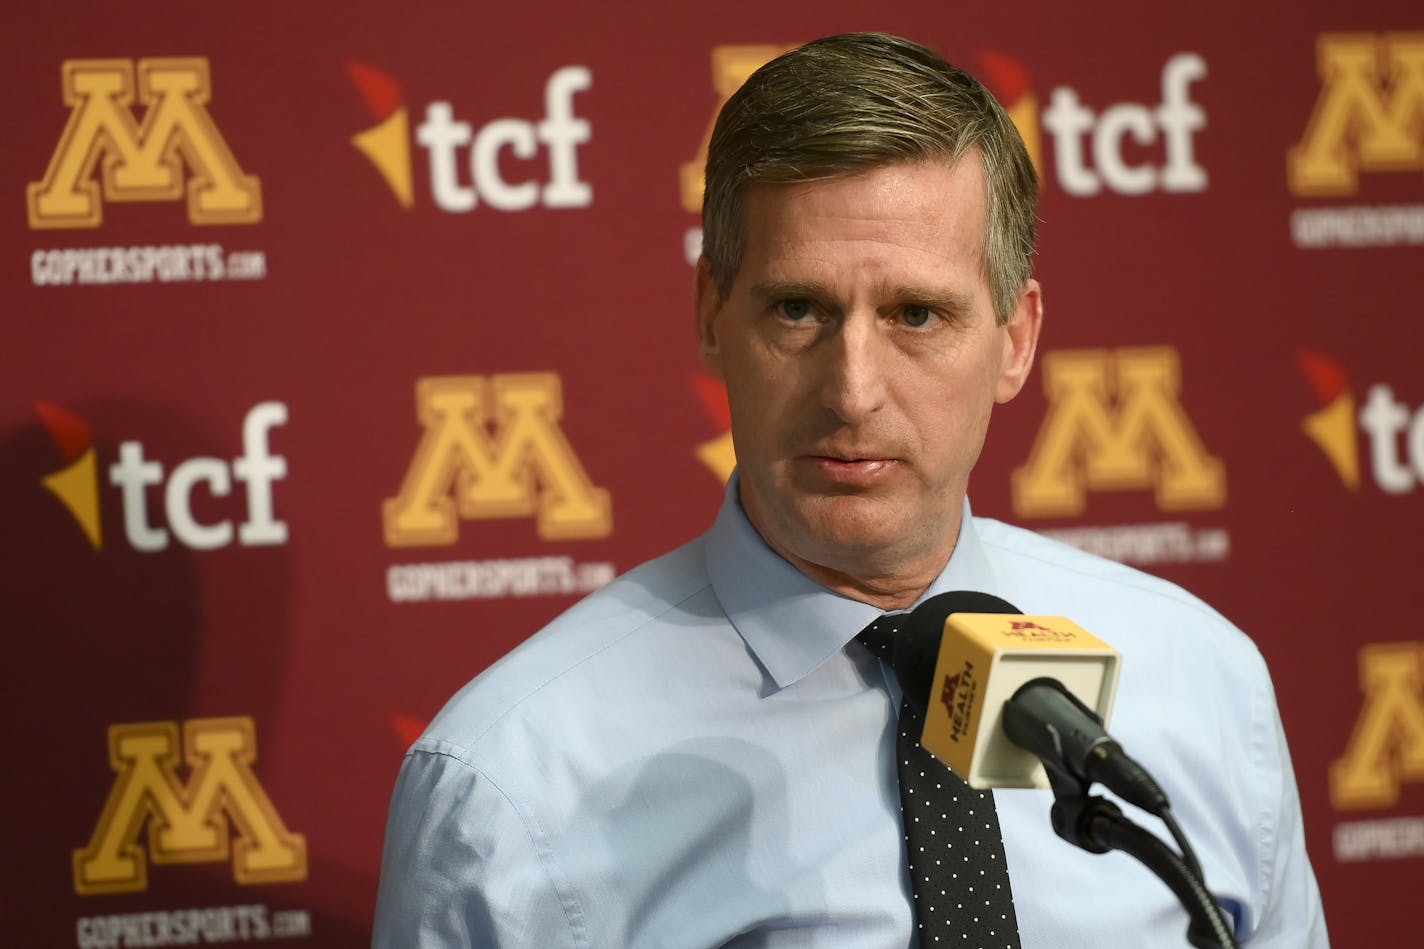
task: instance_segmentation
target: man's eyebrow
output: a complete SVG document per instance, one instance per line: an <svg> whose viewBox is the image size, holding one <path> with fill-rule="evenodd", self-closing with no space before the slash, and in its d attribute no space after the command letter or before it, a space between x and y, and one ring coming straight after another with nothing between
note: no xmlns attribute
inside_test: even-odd
<svg viewBox="0 0 1424 949"><path fill-rule="evenodd" d="M973 306L973 300L970 294L951 289L894 284L879 286L877 291L881 298L920 305L953 313L962 313L970 311Z"/></svg>
<svg viewBox="0 0 1424 949"><path fill-rule="evenodd" d="M822 301L829 299L832 295L827 287L819 283L795 281L768 281L751 285L750 292L752 296L764 300L807 299Z"/></svg>

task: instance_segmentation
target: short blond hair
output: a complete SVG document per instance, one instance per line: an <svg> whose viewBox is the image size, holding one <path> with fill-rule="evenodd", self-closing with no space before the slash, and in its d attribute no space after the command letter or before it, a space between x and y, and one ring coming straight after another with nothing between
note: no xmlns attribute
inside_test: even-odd
<svg viewBox="0 0 1424 949"><path fill-rule="evenodd" d="M976 150L986 173L988 215L982 257L998 323L1006 323L1032 270L1038 181L1021 137L1004 110L979 81L924 46L899 37L877 33L848 33L820 39L766 63L730 98L718 116L709 145L703 211L703 249L714 281L724 299L730 294L745 248L744 195L748 184L794 182L841 177L892 163L941 159L951 164Z"/></svg>

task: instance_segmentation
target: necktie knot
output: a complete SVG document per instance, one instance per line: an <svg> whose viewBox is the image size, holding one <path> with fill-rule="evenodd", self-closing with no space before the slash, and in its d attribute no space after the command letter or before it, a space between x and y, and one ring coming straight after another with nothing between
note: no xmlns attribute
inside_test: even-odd
<svg viewBox="0 0 1424 949"><path fill-rule="evenodd" d="M882 614L857 635L856 639L868 648L873 654L882 659L889 659L891 654L895 638L906 614Z"/></svg>

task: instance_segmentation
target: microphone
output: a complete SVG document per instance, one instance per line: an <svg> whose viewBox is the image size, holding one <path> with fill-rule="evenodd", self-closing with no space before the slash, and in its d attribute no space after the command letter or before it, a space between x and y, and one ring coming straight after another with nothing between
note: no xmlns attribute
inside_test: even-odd
<svg viewBox="0 0 1424 949"><path fill-rule="evenodd" d="M1055 800L1050 816L1054 830L1062 838L1094 854L1119 849L1139 859L1172 889L1189 913L1188 941L1194 946L1234 949L1232 925L1207 887L1201 865L1171 811L1166 795L1141 765L1128 756L1104 728L1115 696L1121 653L1071 621L1061 616L1026 616L1001 598L977 592L954 592L935 596L911 611L891 645L890 660L907 702L925 715L921 744L974 788L1035 787L1052 789ZM1097 782L1162 820L1181 849L1180 854L1127 819L1113 802L1087 792Z"/></svg>
<svg viewBox="0 0 1424 949"><path fill-rule="evenodd" d="M1168 806L1166 796L1141 766L1130 758L1104 728L1115 698L1121 653L1062 616L1026 616L1003 599L984 593L961 591L937 595L913 610L897 636L890 659L907 700L925 715L921 744L973 787L1051 787L1049 770L1086 786L1097 781L1151 814Z"/></svg>

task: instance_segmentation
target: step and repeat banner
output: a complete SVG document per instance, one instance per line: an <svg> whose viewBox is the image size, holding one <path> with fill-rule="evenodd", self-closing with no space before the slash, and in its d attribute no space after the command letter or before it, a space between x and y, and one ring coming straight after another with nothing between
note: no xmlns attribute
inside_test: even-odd
<svg viewBox="0 0 1424 949"><path fill-rule="evenodd" d="M0 619L4 632L6 877L0 892L0 943L83 948L269 942L344 948L368 941L387 798L404 748L459 686L585 593L708 526L733 462L725 395L696 362L692 323L703 151L716 109L753 68L786 48L825 33L877 28L918 38L981 76L1013 114L1043 178L1039 264L1048 312L1036 375L1022 396L999 411L970 491L976 509L1162 575L1202 595L1255 638L1273 668L1335 946L1404 945L1414 938L1424 863L1424 623L1409 602L1424 576L1424 15L1414 3L1300 4L1285 12L1221 1L1145 12L1137 5L899 3L872 17L852 2L671 8L661 4L306 2L215 6L154 0L144 4L20 4L0 15L8 121L0 150L4 343L0 351Z"/></svg>

